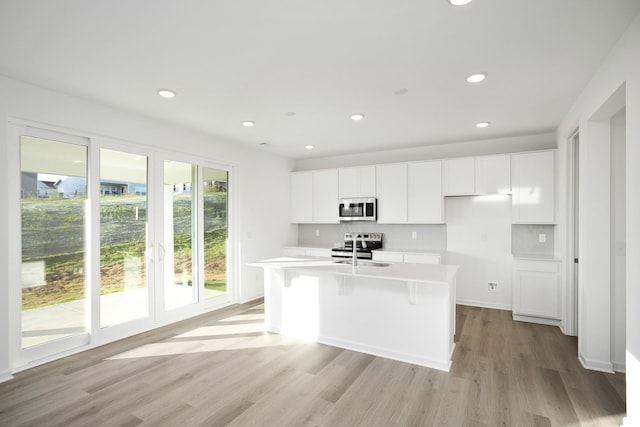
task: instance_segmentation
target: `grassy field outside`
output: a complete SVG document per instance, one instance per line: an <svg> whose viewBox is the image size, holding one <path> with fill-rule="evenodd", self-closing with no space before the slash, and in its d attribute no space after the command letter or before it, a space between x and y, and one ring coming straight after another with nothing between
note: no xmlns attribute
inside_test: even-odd
<svg viewBox="0 0 640 427"><path fill-rule="evenodd" d="M45 285L28 287L22 289L22 306L25 310L82 299L85 293L84 272L85 268L84 207L86 200L81 198L61 199L41 199L31 198L22 200L22 215L23 263L40 262L44 264ZM143 195L101 196L100 295L124 291L125 257L145 260L146 210L146 199ZM205 289L226 291L226 193L206 193L205 198L205 212L216 212L216 216L208 214L204 231ZM174 203L174 241L176 265L191 265L191 248L190 203L185 199L183 203L179 198ZM128 282L127 289L146 286L143 282L137 284ZM145 262L141 261L141 273L146 269ZM138 274L143 279L147 274ZM176 270L176 277L182 272Z"/></svg>

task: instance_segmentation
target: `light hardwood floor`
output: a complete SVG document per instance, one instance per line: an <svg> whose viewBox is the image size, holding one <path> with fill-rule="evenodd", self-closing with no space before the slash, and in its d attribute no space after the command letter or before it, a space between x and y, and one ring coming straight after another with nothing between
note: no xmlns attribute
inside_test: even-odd
<svg viewBox="0 0 640 427"><path fill-rule="evenodd" d="M619 426L624 414L625 377L583 370L577 360L577 340L562 334L558 328L511 321L511 312L458 306L456 347L452 369L448 373L318 344L298 341L262 332L263 306L258 302L231 307L66 358L17 374L14 380L0 384L0 426L385 426Z"/></svg>

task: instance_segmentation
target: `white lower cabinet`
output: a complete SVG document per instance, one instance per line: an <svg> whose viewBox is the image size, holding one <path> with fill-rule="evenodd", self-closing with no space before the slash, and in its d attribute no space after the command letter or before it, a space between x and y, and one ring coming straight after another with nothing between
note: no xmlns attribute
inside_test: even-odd
<svg viewBox="0 0 640 427"><path fill-rule="evenodd" d="M440 254L436 253L411 252L397 251L373 251L372 258L374 261L395 262L431 264L442 264L442 258Z"/></svg>
<svg viewBox="0 0 640 427"><path fill-rule="evenodd" d="M546 324L558 324L560 319L559 260L541 260L515 259L513 287L513 319Z"/></svg>
<svg viewBox="0 0 640 427"><path fill-rule="evenodd" d="M331 257L331 249L329 248L303 247L295 246L288 246L283 248L283 256L303 256L320 257L324 257L328 258Z"/></svg>

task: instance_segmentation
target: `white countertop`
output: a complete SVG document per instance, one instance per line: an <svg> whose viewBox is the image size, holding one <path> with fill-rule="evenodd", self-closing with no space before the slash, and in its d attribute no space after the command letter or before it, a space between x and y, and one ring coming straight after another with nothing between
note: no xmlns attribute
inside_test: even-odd
<svg viewBox="0 0 640 427"><path fill-rule="evenodd" d="M351 264L339 264L336 259L307 257L303 258L281 257L248 264L250 266L269 268L325 272L349 276L402 281L407 282L449 285L455 276L459 266L447 265L434 265L414 263L400 263L384 262L385 266L376 266L366 265L366 261L362 261L357 265L355 273Z"/></svg>

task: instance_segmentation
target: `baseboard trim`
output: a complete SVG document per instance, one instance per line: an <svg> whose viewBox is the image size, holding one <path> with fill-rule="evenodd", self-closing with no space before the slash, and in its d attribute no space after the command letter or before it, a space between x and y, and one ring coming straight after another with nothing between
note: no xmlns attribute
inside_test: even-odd
<svg viewBox="0 0 640 427"><path fill-rule="evenodd" d="M11 371L7 370L0 372L0 383L8 381L14 378L12 374Z"/></svg>
<svg viewBox="0 0 640 427"><path fill-rule="evenodd" d="M543 318L531 316L518 315L514 314L513 316L513 320L546 325L552 326L556 326L561 327L561 321L557 319L553 319Z"/></svg>
<svg viewBox="0 0 640 427"><path fill-rule="evenodd" d="M612 363L614 371L617 373L622 373L626 374L626 363L624 362L619 362L613 361Z"/></svg>
<svg viewBox="0 0 640 427"><path fill-rule="evenodd" d="M460 299L456 299L456 304L469 306L485 308L502 310L507 311L511 311L512 309L511 305L499 304L491 303L480 301Z"/></svg>
<svg viewBox="0 0 640 427"><path fill-rule="evenodd" d="M585 358L583 354L579 351L578 358L583 368L596 371L608 373L615 373L611 362L599 361L592 360Z"/></svg>

